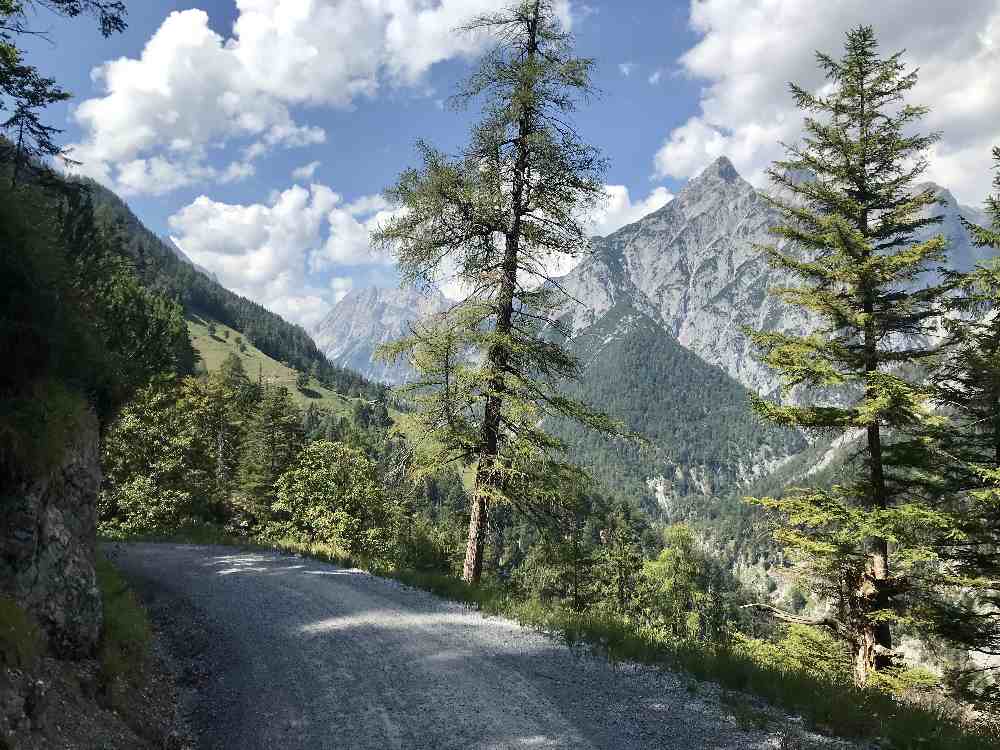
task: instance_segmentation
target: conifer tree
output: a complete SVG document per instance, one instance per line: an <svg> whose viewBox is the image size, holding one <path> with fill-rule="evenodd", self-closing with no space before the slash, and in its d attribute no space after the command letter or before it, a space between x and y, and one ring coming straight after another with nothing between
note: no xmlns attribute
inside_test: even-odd
<svg viewBox="0 0 1000 750"><path fill-rule="evenodd" d="M952 353L934 375L936 400L951 419L933 433L932 454L938 461L931 495L958 519L957 530L941 549L944 572L964 594L940 599L931 608L936 633L961 647L994 657L1000 656L1000 257L995 257L969 273L959 275L960 292L949 301L954 313L946 322ZM992 224L987 228L966 223L976 244L1000 251L1000 147L993 150L998 172L993 182L996 193L986 199L986 208ZM988 671L980 667L955 675L958 688L970 698L995 701L1000 699L1000 684L985 678Z"/></svg>
<svg viewBox="0 0 1000 750"><path fill-rule="evenodd" d="M987 214L991 220L991 227L982 227L963 220L967 229L972 233L974 243L982 247L989 247L1000 250L1000 146L995 146L993 150L996 174L993 181L993 186L996 192L987 197L985 204Z"/></svg>
<svg viewBox="0 0 1000 750"><path fill-rule="evenodd" d="M923 569L934 557L933 542L954 520L934 508L908 484L927 455L919 438L906 438L931 423L930 392L913 372L939 354L928 338L947 287L925 283L925 274L944 259L945 241L940 235L918 242L917 235L941 220L932 214L936 200L931 190L916 185L926 166L925 151L938 137L914 132L927 108L906 104L905 97L917 82L916 72L906 70L900 53L881 58L873 29L862 26L847 32L844 56L838 60L819 52L816 57L829 82L829 93L814 94L792 83L791 89L799 108L806 112L803 139L768 171L780 194L770 199L785 221L772 230L780 243L765 249L772 264L799 281L798 285L771 290L787 303L807 309L818 323L808 335L749 331L765 362L781 373L784 398L795 388L797 403L785 404L755 397L752 406L765 420L810 431L855 432L863 442L858 473L829 489L795 489L780 497L754 500L778 512L778 539L801 560L815 590L836 604L836 613L815 620L833 629L853 647L855 682L864 686L893 663L892 626L918 607Z"/></svg>
<svg viewBox="0 0 1000 750"><path fill-rule="evenodd" d="M417 418L436 450L427 452L422 463L432 472L450 460L477 465L463 578L476 582L481 574L488 505L516 500L511 490L541 473L555 475L563 444L544 430L545 419L569 418L608 432L615 428L611 421L562 393L559 383L576 375L577 362L560 344L559 305L566 301L547 270L559 256L579 256L587 247L586 234L578 219L603 193L601 177L603 162L596 150L582 141L569 120L579 101L591 94L591 60L573 56L571 36L561 28L552 0L523 0L498 13L476 19L466 30L493 35L497 44L455 100L459 105L481 100L484 113L463 153L453 158L422 143L423 168L406 170L386 196L403 210L373 234L373 244L394 253L406 284L435 285L449 274L466 293L464 299L440 318L419 323L411 336L386 351L387 357L409 356L419 374L409 390L417 394Z"/></svg>
<svg viewBox="0 0 1000 750"><path fill-rule="evenodd" d="M287 387L265 387L262 397L247 426L242 468L243 487L258 506L254 510L259 520L266 520L275 497L275 484L278 478L293 462L304 442L301 412L293 401Z"/></svg>
<svg viewBox="0 0 1000 750"><path fill-rule="evenodd" d="M53 140L62 131L41 121L41 111L49 105L72 98L54 79L42 75L37 68L25 62L23 50L18 47L19 37L28 34L44 37L44 33L30 27L27 20L33 12L44 9L63 17L72 18L85 14L95 17L105 38L125 29L126 8L122 0L0 0L0 113L7 112L0 117L0 162L12 163L11 184L15 185L23 171L35 172L47 157L59 157L70 163L67 153Z"/></svg>

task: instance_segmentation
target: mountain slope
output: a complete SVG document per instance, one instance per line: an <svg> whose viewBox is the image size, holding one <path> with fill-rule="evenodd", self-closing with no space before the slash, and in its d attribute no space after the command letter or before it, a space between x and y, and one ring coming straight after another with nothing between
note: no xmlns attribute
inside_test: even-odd
<svg viewBox="0 0 1000 750"><path fill-rule="evenodd" d="M326 385L343 394L364 394L369 398L379 398L385 389L355 372L331 364L302 327L289 322L258 304L230 291L194 265L175 247L148 230L119 197L96 182L85 180L99 218L119 228L123 248L134 261L136 271L144 286L180 302L188 314L213 320L241 333L248 342L273 359L299 371L312 372Z"/></svg>
<svg viewBox="0 0 1000 750"><path fill-rule="evenodd" d="M658 512L671 516L679 499L688 496L719 496L742 482L761 476L772 466L806 446L799 434L761 423L750 409L747 390L717 366L710 365L683 346L655 320L625 303L617 303L594 324L579 332L570 345L582 364L581 378L574 391L581 399L604 410L647 439L649 444L641 448L623 443L609 443L599 435L571 424L557 425L557 431L570 445L573 459L591 466L608 487L659 505Z"/></svg>
<svg viewBox="0 0 1000 750"><path fill-rule="evenodd" d="M413 321L432 315L445 309L449 302L439 293L422 294L413 289L388 289L368 288L350 291L315 328L314 333L318 346L335 365L354 370L373 380L394 384L405 382L412 374L406 362L387 363L379 360L373 355L379 346L406 336Z"/></svg>
<svg viewBox="0 0 1000 750"><path fill-rule="evenodd" d="M199 317L188 317L188 330L191 341L207 371L216 371L231 352L239 357L249 378L255 383L259 377L265 384L285 386L296 402L303 408L313 405L337 414L350 415L354 400L328 388L313 377L303 391L297 388L297 372L272 358L251 344L244 342L243 348L237 343L242 337L240 332L215 321L209 321Z"/></svg>
<svg viewBox="0 0 1000 750"><path fill-rule="evenodd" d="M716 364L749 389L772 394L779 384L774 374L757 361L742 327L800 332L810 325L805 314L768 295L768 289L793 282L786 272L771 269L759 246L775 242L768 230L781 219L758 190L741 178L727 158L721 157L682 189L678 196L662 208L604 238L593 240L594 252L560 281L571 295L585 304L567 304L566 319L574 332L587 328L616 303L625 302L655 319L680 342L710 364ZM960 218L981 219L979 212L958 205L948 191L930 184L947 204L933 209L945 218L941 225L924 234L943 233L951 242L949 267L966 270L983 257L983 251L972 246Z"/></svg>

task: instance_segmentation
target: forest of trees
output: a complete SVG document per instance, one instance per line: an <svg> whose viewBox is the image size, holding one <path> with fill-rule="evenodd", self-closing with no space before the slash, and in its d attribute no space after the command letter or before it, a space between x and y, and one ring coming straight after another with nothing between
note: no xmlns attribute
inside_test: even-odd
<svg viewBox="0 0 1000 750"><path fill-rule="evenodd" d="M136 273L146 287L163 296L177 301L187 313L205 317L240 331L247 341L272 358L302 372L311 374L328 387L346 395L363 395L369 399L386 398L386 387L370 382L357 373L331 364L302 327L288 322L259 304L233 293L192 265L178 257L160 238L146 228L125 204L112 192L89 180L81 180L92 194L96 212L103 222L118 226Z"/></svg>

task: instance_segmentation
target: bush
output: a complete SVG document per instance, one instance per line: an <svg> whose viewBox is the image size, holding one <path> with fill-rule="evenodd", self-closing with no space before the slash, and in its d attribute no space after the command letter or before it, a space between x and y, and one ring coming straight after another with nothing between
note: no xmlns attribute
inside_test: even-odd
<svg viewBox="0 0 1000 750"><path fill-rule="evenodd" d="M412 516L401 528L397 542L396 563L399 567L424 572L451 573L460 574L464 551L461 546L461 530L456 538L455 529L442 527L421 516Z"/></svg>
<svg viewBox="0 0 1000 750"><path fill-rule="evenodd" d="M399 522L398 508L386 498L379 485L375 464L360 451L344 444L322 440L306 445L291 467L277 481L277 498L273 506L275 517L268 530L268 536L298 538L311 543L323 543L342 548L350 554L358 554L376 561L392 560L393 542L397 537Z"/></svg>
<svg viewBox="0 0 1000 750"><path fill-rule="evenodd" d="M113 708L121 705L123 692L138 684L143 676L152 640L152 630L147 613L114 566L99 554L97 561L98 584L101 590L104 616L101 636L98 648L99 673L102 692L104 697Z"/></svg>

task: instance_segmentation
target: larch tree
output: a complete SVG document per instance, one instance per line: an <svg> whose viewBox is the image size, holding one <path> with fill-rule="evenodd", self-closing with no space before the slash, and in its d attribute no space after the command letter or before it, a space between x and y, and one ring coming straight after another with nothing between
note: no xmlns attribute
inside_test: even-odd
<svg viewBox="0 0 1000 750"><path fill-rule="evenodd" d="M610 433L617 426L608 418L567 396L560 385L577 374L577 360L560 344L565 333L557 318L566 299L551 270L559 259L580 256L589 247L581 216L604 196L601 177L604 163L596 149L582 141L571 121L573 110L592 93L590 73L594 61L573 56L573 37L562 28L551 0L528 0L474 21L462 31L490 35L497 43L453 102L460 106L482 102L482 115L464 152L452 157L421 143L422 168L406 170L386 195L401 210L372 234L373 245L394 254L405 283L418 286L436 285L449 276L464 292L463 299L442 316L417 323L409 337L386 349L386 357L408 357L419 375L407 390L416 397L416 417L425 433L422 465L430 470L456 460L477 466L463 578L474 583L481 578L487 507L495 503L518 502L517 486L542 478L561 475L564 445L545 430L546 420L570 418Z"/></svg>
<svg viewBox="0 0 1000 750"><path fill-rule="evenodd" d="M856 473L831 488L793 488L780 498L750 499L777 512L777 538L800 562L813 589L836 605L836 612L810 621L830 627L853 647L855 682L864 687L894 663L892 628L920 608L920 586L932 577L935 541L954 523L949 514L933 507L914 481L926 456L926 441L919 436L934 419L930 391L919 374L939 353L932 336L948 286L928 274L945 259L946 243L940 235L918 242L941 218L934 216L935 194L917 183L926 167L925 151L938 136L916 132L926 108L907 104L904 99L917 82L916 72L906 70L900 53L881 58L873 28L862 26L848 32L842 59L816 53L829 85L818 94L790 85L798 107L806 112L803 137L768 172L779 191L770 199L785 221L771 231L783 244L765 249L771 263L798 283L771 292L812 314L817 327L806 335L764 331L748 331L766 363L782 375L782 400L752 399L757 414L775 423L808 431L857 434L862 444ZM808 621L772 609L786 621Z"/></svg>

